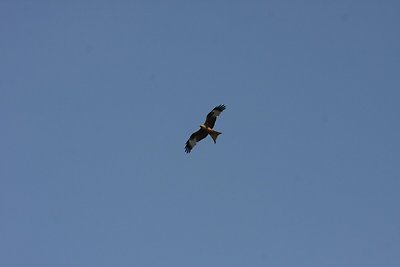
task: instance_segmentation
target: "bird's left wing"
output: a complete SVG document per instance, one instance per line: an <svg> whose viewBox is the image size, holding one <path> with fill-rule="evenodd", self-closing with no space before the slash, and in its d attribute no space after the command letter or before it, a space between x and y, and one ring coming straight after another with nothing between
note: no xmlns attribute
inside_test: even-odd
<svg viewBox="0 0 400 267"><path fill-rule="evenodd" d="M221 113L223 111L226 109L226 106L222 104L216 107L210 112L208 114L206 120L204 124L206 127L213 128L215 124L216 120L216 119Z"/></svg>

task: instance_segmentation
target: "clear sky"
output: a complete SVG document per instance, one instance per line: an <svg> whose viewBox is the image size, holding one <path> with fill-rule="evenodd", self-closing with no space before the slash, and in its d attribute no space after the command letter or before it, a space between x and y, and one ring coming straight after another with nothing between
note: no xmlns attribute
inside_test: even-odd
<svg viewBox="0 0 400 267"><path fill-rule="evenodd" d="M311 267L400 266L400 119L400 1L56 1L21 1L1 0L0 8L0 266L15 267L123 266L136 267L187 267L282 266ZM189 155L184 152L184 144L191 133L197 129L209 111L219 103L228 106L218 119L215 129L222 132L215 146L209 137L199 143Z"/></svg>

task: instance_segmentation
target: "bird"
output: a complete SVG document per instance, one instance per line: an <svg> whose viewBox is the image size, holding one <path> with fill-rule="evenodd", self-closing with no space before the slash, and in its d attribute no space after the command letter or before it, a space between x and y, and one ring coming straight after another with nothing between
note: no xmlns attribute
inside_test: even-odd
<svg viewBox="0 0 400 267"><path fill-rule="evenodd" d="M200 125L200 129L197 131L191 134L191 135L187 141L185 147L185 152L189 154L196 144L198 142L203 139L209 135L210 135L214 142L215 144L218 137L218 136L222 133L217 131L213 130L217 117L226 109L226 105L222 104L217 106L210 112L209 112L204 123L205 124Z"/></svg>

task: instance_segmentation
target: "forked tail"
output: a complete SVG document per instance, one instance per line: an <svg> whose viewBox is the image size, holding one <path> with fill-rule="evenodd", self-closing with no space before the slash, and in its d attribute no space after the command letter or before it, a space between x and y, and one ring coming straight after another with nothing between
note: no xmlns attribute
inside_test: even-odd
<svg viewBox="0 0 400 267"><path fill-rule="evenodd" d="M218 137L221 133L222 132L213 131L209 133L212 138L214 142L215 144Z"/></svg>

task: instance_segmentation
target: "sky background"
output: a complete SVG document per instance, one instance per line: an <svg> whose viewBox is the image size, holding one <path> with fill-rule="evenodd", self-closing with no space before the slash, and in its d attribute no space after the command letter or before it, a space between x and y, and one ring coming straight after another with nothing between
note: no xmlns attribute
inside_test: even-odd
<svg viewBox="0 0 400 267"><path fill-rule="evenodd" d="M17 1L1 0L0 8L0 265L10 267L118 266L141 267L164 266L168 267L299 266L309 267L400 266L400 123L400 1L93 1ZM184 144L191 133L198 129L208 112L219 103L228 106L218 119L214 129L223 132L215 146L209 137L199 143L189 155L184 152Z"/></svg>

